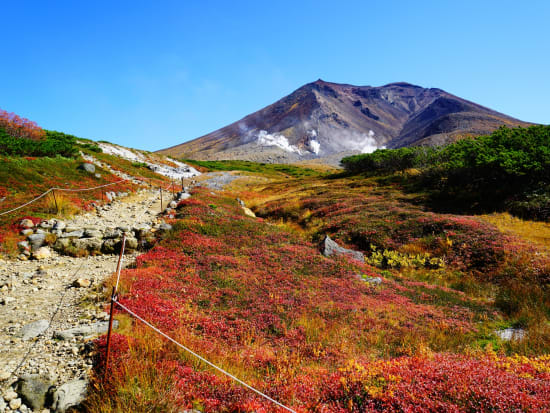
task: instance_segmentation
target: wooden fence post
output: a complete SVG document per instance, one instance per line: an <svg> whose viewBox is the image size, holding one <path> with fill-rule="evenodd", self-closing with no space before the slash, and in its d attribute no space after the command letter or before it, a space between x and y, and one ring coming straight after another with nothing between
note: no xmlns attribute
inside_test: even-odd
<svg viewBox="0 0 550 413"><path fill-rule="evenodd" d="M55 189L52 189L52 194L53 196L56 209L56 214L59 214L59 210L57 201L55 195Z"/></svg>

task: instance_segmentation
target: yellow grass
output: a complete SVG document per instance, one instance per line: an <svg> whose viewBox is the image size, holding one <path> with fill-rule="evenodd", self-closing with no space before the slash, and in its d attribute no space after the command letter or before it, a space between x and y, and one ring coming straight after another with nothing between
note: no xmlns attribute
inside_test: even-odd
<svg viewBox="0 0 550 413"><path fill-rule="evenodd" d="M544 222L523 220L523 219L515 217L507 213L492 213L494 214L481 215L480 218L496 226L501 232L511 234L540 245L550 250L550 224Z"/></svg>

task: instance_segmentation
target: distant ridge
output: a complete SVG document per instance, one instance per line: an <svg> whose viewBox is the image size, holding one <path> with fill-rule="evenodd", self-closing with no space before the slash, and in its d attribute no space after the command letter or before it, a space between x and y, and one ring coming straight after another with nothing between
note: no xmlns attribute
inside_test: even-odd
<svg viewBox="0 0 550 413"><path fill-rule="evenodd" d="M441 145L464 137L489 133L501 126L527 126L527 123L458 97L437 88L425 88L404 82L397 82L378 87L331 83L320 79L303 86L284 98L225 127L193 140L159 151L172 156L207 160L220 159L241 159L268 162L292 162L327 157L356 152L369 152L381 147L394 148L415 145Z"/></svg>

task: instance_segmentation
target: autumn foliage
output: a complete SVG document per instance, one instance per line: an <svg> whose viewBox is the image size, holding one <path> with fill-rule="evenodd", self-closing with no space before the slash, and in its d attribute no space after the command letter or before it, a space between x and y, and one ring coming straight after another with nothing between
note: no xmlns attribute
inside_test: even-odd
<svg viewBox="0 0 550 413"><path fill-rule="evenodd" d="M497 355L484 343L499 315L491 305L455 289L393 276L366 264L343 257L330 259L320 254L317 246L290 232L257 219L246 217L233 197L211 195L209 190L197 189L190 200L180 202L172 233L158 245L138 258L135 268L122 271L120 302L186 346L298 412L439 411L543 411L550 402L550 358ZM213 370L118 309L118 317L123 327L115 335L111 368L106 384L100 381L104 365L105 339L99 340L98 379L87 406L89 411L178 411L195 408L203 412L283 412L280 408ZM361 278L382 276L382 286L372 286Z"/></svg>
<svg viewBox="0 0 550 413"><path fill-rule="evenodd" d="M25 138L37 141L43 139L45 136L45 131L34 122L28 119L21 117L14 113L10 113L4 110L0 109L0 128L5 130L6 133L16 138Z"/></svg>

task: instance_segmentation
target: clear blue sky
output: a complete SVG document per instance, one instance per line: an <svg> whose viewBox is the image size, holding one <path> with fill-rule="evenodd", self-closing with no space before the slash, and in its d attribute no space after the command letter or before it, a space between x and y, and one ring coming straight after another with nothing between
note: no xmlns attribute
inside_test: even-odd
<svg viewBox="0 0 550 413"><path fill-rule="evenodd" d="M167 1L31 1L20 0L2 3L2 22L0 29L2 44L0 107L36 121L45 128L58 130L93 139L103 139L129 146L151 150L168 147L213 131L271 103L304 84L320 78L327 81L377 86L397 81L405 81L427 87L436 87L526 121L550 124L550 4L549 0L515 1L444 1L321 1Z"/></svg>

